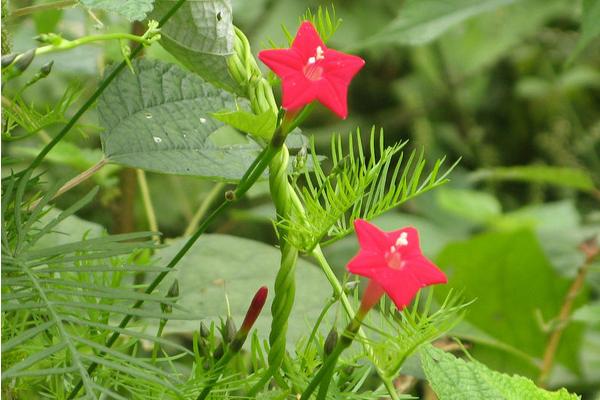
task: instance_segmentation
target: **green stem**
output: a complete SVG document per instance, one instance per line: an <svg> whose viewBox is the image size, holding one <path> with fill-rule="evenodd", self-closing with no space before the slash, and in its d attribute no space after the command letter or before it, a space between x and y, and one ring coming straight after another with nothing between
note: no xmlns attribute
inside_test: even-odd
<svg viewBox="0 0 600 400"><path fill-rule="evenodd" d="M339 296L341 303L349 318L354 319L356 315L348 298L344 292L343 288L325 257L320 246L318 244L313 251L312 254L318 263L332 287L336 295ZM361 341L363 348L370 358L374 360L374 352L372 348L369 344L366 335L363 330L359 326L357 334L362 340ZM384 372L375 365L375 369L381 380L384 382L389 379ZM386 384L386 388L393 399L395 392L390 390Z"/></svg>
<svg viewBox="0 0 600 400"><path fill-rule="evenodd" d="M128 41L140 43L140 46L146 46L151 44L153 40L145 36L147 35L139 36L128 33L112 33L108 34L92 35L73 40L61 39L59 43L46 45L35 49L35 55L37 56L52 53L66 51L89 43L114 40L128 40ZM11 64L12 65L24 55L20 53ZM133 52L130 56L134 56Z"/></svg>
<svg viewBox="0 0 600 400"><path fill-rule="evenodd" d="M77 4L78 0L61 0L53 2L50 3L40 4L32 6L20 8L15 10L10 13L10 17L19 17L31 14L37 12L66 8Z"/></svg>
<svg viewBox="0 0 600 400"><path fill-rule="evenodd" d="M137 178L140 189L142 195L142 199L149 227L152 232L159 232L159 230L155 211L153 205L148 184L147 181L145 171L141 169L136 169ZM155 242L159 242L159 238L158 235L154 235L153 238Z"/></svg>
<svg viewBox="0 0 600 400"><path fill-rule="evenodd" d="M92 176L101 169L108 163L108 159L103 158L92 166L78 175L67 182L55 193L51 200L53 200L60 196L71 189L83 182ZM40 199L31 204L28 210L33 210L39 203L42 200Z"/></svg>
<svg viewBox="0 0 600 400"><path fill-rule="evenodd" d="M157 339L161 338L163 330L166 325L167 321L167 319L161 319L159 323L159 326L156 335ZM152 356L151 358L153 363L155 363L160 345L159 344L157 340L154 344L152 352Z"/></svg>
<svg viewBox="0 0 600 400"><path fill-rule="evenodd" d="M204 216L208 210L210 206L225 186L225 183L218 183L214 185L214 186L206 196L198 209L191 219L188 226L184 232L184 236L188 236L192 234L196 229L200 221Z"/></svg>
<svg viewBox="0 0 600 400"><path fill-rule="evenodd" d="M38 167L46 156L55 145L61 141L64 137L73 127L81 117L96 101L104 91L123 69L127 66L127 62L125 60L120 62L102 82L96 90L71 118L62 130L55 136L51 142L47 144L33 161L27 169L32 170ZM183 4L187 0L179 0L163 17L158 24L158 28L164 25ZM144 45L140 44L131 51L130 58L134 57L143 49Z"/></svg>
<svg viewBox="0 0 600 400"><path fill-rule="evenodd" d="M321 367L319 371L313 378L302 394L300 399L307 400L317 387L321 384L321 388L319 392L318 399L324 399L326 395L330 381L330 379L325 379L332 376L338 359L342 352L350 346L360 327L364 314L358 313L350 322L345 329L336 346L330 355L326 358L325 362Z"/></svg>
<svg viewBox="0 0 600 400"><path fill-rule="evenodd" d="M118 40L125 40L139 43L143 45L149 45L152 41L144 36L140 36L128 33L111 33L109 34L103 34L87 36L73 40L61 39L60 43L56 44L57 45L52 44L40 47L36 49L36 56L51 53L69 50L79 46L95 42Z"/></svg>
<svg viewBox="0 0 600 400"><path fill-rule="evenodd" d="M388 378L384 378L386 379L382 379L383 383L386 388L392 399L393 400L399 400L399 396L396 388L394 385L392 380Z"/></svg>

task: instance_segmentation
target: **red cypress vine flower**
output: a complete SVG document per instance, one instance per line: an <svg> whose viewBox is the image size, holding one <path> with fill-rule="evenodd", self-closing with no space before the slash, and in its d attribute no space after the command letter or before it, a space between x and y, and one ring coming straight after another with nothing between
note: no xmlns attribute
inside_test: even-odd
<svg viewBox="0 0 600 400"><path fill-rule="evenodd" d="M383 293L387 293L400 311L407 306L421 288L434 284L446 283L447 279L444 273L422 254L419 243L418 231L413 226L389 232L383 231L366 221L358 218L354 224L360 246L360 252L346 265L349 272L370 278L371 280L363 298L361 306L361 312L366 312L377 303Z"/></svg>
<svg viewBox="0 0 600 400"><path fill-rule="evenodd" d="M328 49L323 42L311 22L305 20L301 25L290 49L277 49L261 51L257 57L282 79L283 102L283 109L294 112L316 99L344 120L347 116L347 92L350 82L354 76L363 66L365 62L359 57Z"/></svg>

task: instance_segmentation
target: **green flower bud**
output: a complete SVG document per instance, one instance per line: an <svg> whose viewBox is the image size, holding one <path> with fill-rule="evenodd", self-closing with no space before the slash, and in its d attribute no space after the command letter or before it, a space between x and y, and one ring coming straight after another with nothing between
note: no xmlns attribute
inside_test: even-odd
<svg viewBox="0 0 600 400"><path fill-rule="evenodd" d="M237 330L237 329L233 320L230 316L228 316L225 324L225 328L223 336L224 340L226 343L230 343L234 338L236 334Z"/></svg>
<svg viewBox="0 0 600 400"><path fill-rule="evenodd" d="M49 61L41 67L40 71L41 75L42 78L48 76L50 73L52 69L53 65L53 61Z"/></svg>
<svg viewBox="0 0 600 400"><path fill-rule="evenodd" d="M1 58L1 67L4 68L12 64L16 58L17 56L16 52L11 54L3 55Z"/></svg>
<svg viewBox="0 0 600 400"><path fill-rule="evenodd" d="M35 49L30 49L19 57L14 64L16 69L21 72L25 71L29 66L35 57Z"/></svg>
<svg viewBox="0 0 600 400"><path fill-rule="evenodd" d="M200 336L203 338L208 338L210 334L210 332L209 330L204 323L204 322L201 321L200 323L200 327L199 332L200 330Z"/></svg>
<svg viewBox="0 0 600 400"><path fill-rule="evenodd" d="M324 351L326 355L328 355L332 353L337 344L339 335L335 327L332 327L325 341L324 347Z"/></svg>
<svg viewBox="0 0 600 400"><path fill-rule="evenodd" d="M166 297L169 298L174 298L179 297L179 286L178 281L179 280L175 279L172 284L167 293ZM161 308L163 312L163 313L170 314L172 311L172 304L170 303L161 303Z"/></svg>

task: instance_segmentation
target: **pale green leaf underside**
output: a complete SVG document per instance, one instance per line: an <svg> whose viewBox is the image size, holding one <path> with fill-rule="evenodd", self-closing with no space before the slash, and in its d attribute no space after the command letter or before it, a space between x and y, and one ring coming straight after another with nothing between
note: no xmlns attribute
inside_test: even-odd
<svg viewBox="0 0 600 400"><path fill-rule="evenodd" d="M230 305L231 315L237 323L241 323L251 299L257 289L266 284L269 288L268 302L255 326L261 338L267 338L271 323L270 304L273 298L273 284L280 262L280 252L276 247L252 240L228 235L204 234L180 262L171 275L179 280L180 294L178 304L213 321L218 321L221 316L228 314L225 296ZM297 270L300 278L296 283L296 297L303 300L295 302L289 322L288 335L288 344L293 345L312 325L317 318L323 306L332 293L331 289L320 270L305 260L298 259ZM164 332L189 333L198 329L198 323L194 321L169 321ZM177 240L168 247L157 251L156 256L164 261L169 260L182 245L183 240ZM169 285L165 284L165 290Z"/></svg>
<svg viewBox="0 0 600 400"><path fill-rule="evenodd" d="M111 162L133 167L165 173L200 176L217 180L234 181L240 178L259 152L259 147L254 143L222 145L218 133L223 124L210 116L213 112L237 108L232 95L205 82L199 77L172 64L141 59L134 61L135 75L128 71L121 73L102 95L98 103L100 121L105 130L101 136L104 153Z"/></svg>
<svg viewBox="0 0 600 400"><path fill-rule="evenodd" d="M79 0L82 4L89 8L102 10L117 13L125 17L131 21L142 21L153 8L153 4L154 0L126 0L128 1L120 0Z"/></svg>
<svg viewBox="0 0 600 400"><path fill-rule="evenodd" d="M182 6L161 29L161 45L188 69L196 73L206 80L229 91L239 91L238 85L229 74L227 66L227 59L233 52L234 31L232 21L232 8L229 0L188 0ZM163 15L175 4L175 0L156 0L151 16L156 19Z"/></svg>
<svg viewBox="0 0 600 400"><path fill-rule="evenodd" d="M440 399L447 400L517 400L526 399L549 400L575 400L580 397L569 393L564 389L553 392L546 391L539 388L529 379L518 376L511 376L488 369L485 365L475 361L467 362L430 345L422 350L421 355L422 365L428 380L430 384Z"/></svg>
<svg viewBox="0 0 600 400"><path fill-rule="evenodd" d="M410 0L400 9L397 17L387 26L383 28L380 32L356 45L356 47L363 47L374 44L395 43L409 45L420 45L434 40L447 30L469 18L482 13L491 11L501 6L511 3L515 0L454 0L450 1L430 0Z"/></svg>

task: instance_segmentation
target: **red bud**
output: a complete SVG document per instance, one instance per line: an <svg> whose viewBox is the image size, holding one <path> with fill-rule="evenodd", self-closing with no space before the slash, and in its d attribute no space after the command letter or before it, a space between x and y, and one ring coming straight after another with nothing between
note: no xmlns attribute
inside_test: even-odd
<svg viewBox="0 0 600 400"><path fill-rule="evenodd" d="M265 304L268 293L268 289L266 286L262 286L256 293L249 307L242 325L240 331L247 333L249 332L259 315Z"/></svg>

